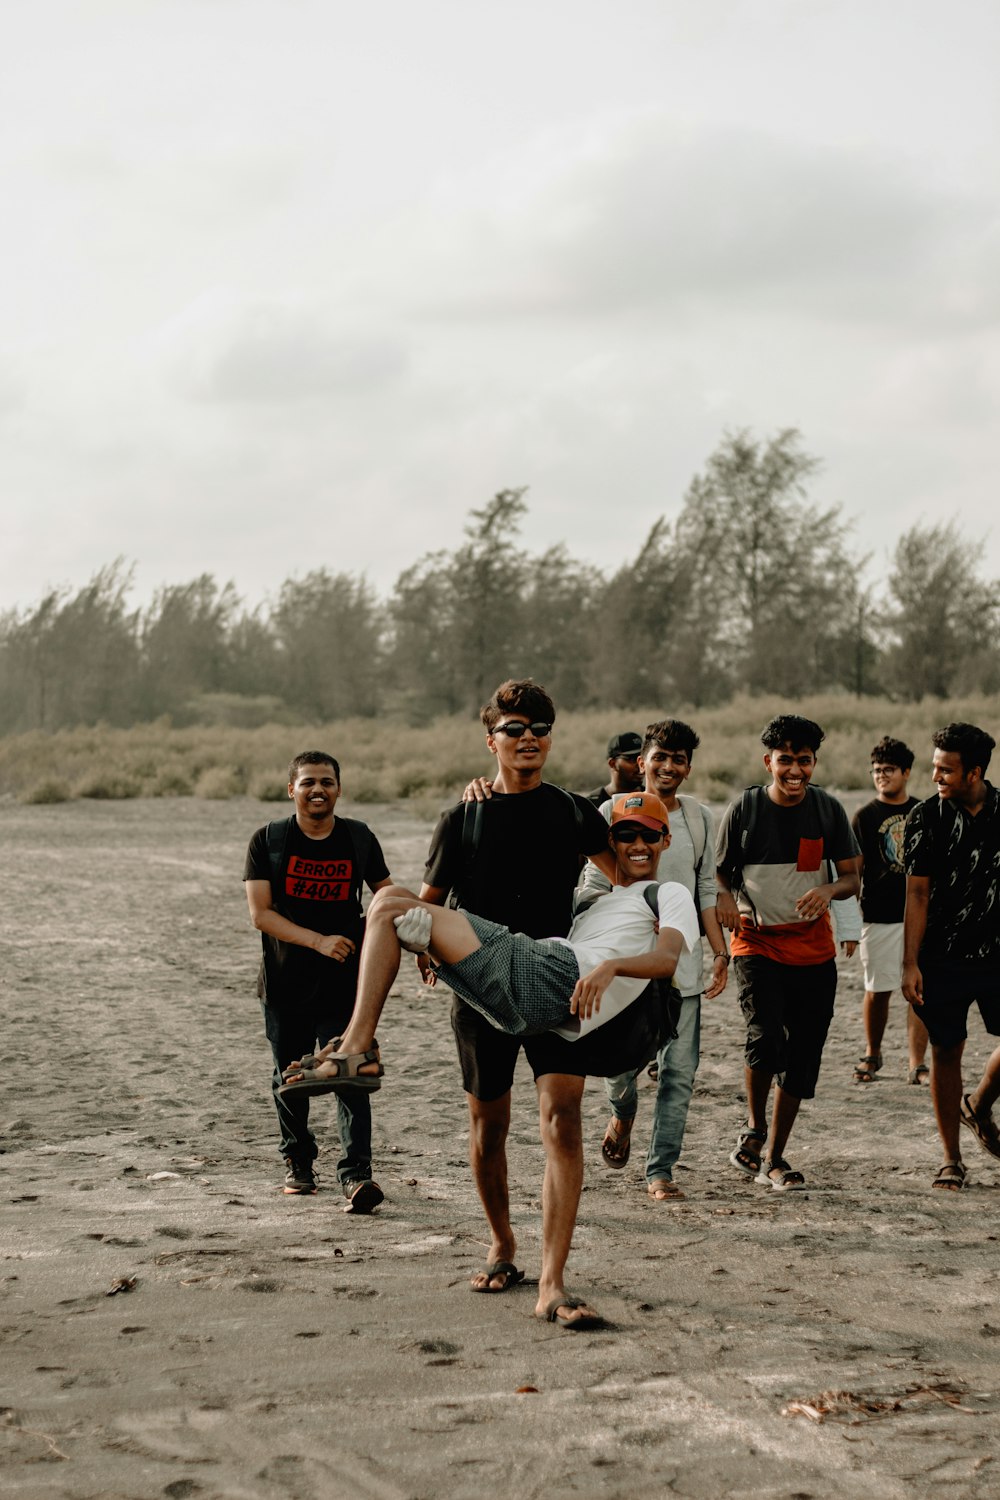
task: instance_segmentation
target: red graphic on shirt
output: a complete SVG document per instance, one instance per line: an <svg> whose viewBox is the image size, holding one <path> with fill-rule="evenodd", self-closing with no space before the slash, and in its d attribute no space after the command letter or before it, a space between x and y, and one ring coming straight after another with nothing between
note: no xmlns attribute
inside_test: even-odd
<svg viewBox="0 0 1000 1500"><path fill-rule="evenodd" d="M293 854L289 860L285 878L285 894L296 899L337 902L349 900L352 871L352 859L311 859Z"/></svg>

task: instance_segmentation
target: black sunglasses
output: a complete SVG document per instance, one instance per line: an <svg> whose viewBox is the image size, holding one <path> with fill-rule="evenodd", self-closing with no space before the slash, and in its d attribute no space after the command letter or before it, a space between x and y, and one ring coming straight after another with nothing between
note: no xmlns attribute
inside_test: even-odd
<svg viewBox="0 0 1000 1500"><path fill-rule="evenodd" d="M660 843L664 836L663 831L655 831L644 826L637 827L633 826L622 826L611 829L611 837L618 844L630 844L640 837L648 844Z"/></svg>
<svg viewBox="0 0 1000 1500"><path fill-rule="evenodd" d="M519 739L529 729L534 737L539 739L546 737L551 733L552 727L551 723L540 721L527 724L521 722L514 721L496 725L492 731L493 736L501 733L512 739Z"/></svg>

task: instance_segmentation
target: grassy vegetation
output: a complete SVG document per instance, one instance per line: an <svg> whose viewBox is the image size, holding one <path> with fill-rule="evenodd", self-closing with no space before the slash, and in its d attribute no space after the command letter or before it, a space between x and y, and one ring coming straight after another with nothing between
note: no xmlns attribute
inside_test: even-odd
<svg viewBox="0 0 1000 1500"><path fill-rule="evenodd" d="M101 726L46 733L36 731L0 739L0 791L30 803L51 803L79 797L111 799L194 795L210 799L247 795L266 800L284 800L287 761L306 747L327 750L341 761L346 796L360 802L412 799L420 810L431 812L455 798L471 775L489 772L491 762L478 721L446 717L420 729L373 719L352 719L325 725L262 724L251 729L214 725L176 729L165 719L122 730ZM827 730L817 781L844 790L868 787L868 751L887 732L906 740L918 754L912 784L917 795L929 795L930 732L951 719L971 720L1000 738L1000 696L900 705L884 700L825 694L793 704L744 696L716 709L674 708L674 714L694 724L702 738L689 788L708 800L726 800L736 789L763 778L759 731L776 711L797 711L814 718ZM546 777L571 788L588 789L603 779L606 741L621 728L642 728L665 711L640 707L636 710L568 713L558 718Z"/></svg>

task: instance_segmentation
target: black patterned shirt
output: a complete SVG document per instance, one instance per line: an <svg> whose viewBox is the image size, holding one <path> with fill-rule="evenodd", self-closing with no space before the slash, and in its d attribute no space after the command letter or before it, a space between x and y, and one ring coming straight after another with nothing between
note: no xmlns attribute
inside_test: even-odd
<svg viewBox="0 0 1000 1500"><path fill-rule="evenodd" d="M907 875L929 877L931 882L926 932L920 956L945 957L956 960L1000 965L1000 792L987 782L987 797L975 817L954 802L933 797L919 803L908 815L904 836L904 860Z"/></svg>

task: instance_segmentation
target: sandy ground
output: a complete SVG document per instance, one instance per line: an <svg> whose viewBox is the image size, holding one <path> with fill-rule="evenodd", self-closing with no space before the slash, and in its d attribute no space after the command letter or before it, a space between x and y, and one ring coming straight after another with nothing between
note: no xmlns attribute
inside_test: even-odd
<svg viewBox="0 0 1000 1500"><path fill-rule="evenodd" d="M646 1199L639 1157L621 1174L602 1168L603 1086L587 1086L588 1169L570 1275L612 1322L606 1332L571 1335L533 1320L530 1284L501 1297L471 1296L467 1278L482 1262L485 1231L466 1165L465 1112L442 995L423 998L407 968L380 1029L388 1077L375 1102L377 1170L387 1201L373 1218L345 1216L335 1189L306 1200L283 1196L267 1084L270 1066L253 989L258 950L239 883L248 834L276 810L250 802L174 801L0 808L4 848L0 1340L0 1478L7 1497L151 1497L415 1500L595 1496L783 1497L995 1497L1000 1491L1000 1168L967 1137L972 1188L956 1196L929 1191L939 1154L927 1090L906 1085L902 1002L894 1004L882 1079L866 1089L850 1083L860 1046L858 966L847 964L818 1098L802 1114L791 1153L811 1184L808 1193L780 1196L737 1176L726 1160L741 1115L741 1033L733 994L706 1005L702 1063L680 1178L687 1202L663 1207ZM538 1274L541 1167L530 1078L518 1080L510 1157L521 1265ZM397 807L358 809L381 834L394 874L417 879L430 826ZM788 1407L845 1391L872 1410L837 1409L821 1423ZM969 1050L970 1074L990 1050L977 1017ZM643 1093L636 1140L644 1146L651 1099ZM134 1289L109 1297L115 1279L135 1277Z"/></svg>

